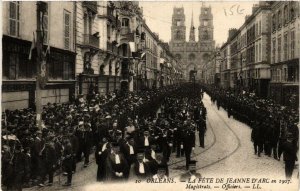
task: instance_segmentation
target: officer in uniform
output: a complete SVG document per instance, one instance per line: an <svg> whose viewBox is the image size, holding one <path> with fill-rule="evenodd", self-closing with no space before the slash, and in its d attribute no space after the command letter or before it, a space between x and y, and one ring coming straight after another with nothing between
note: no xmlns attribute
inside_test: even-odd
<svg viewBox="0 0 300 191"><path fill-rule="evenodd" d="M199 119L198 124L199 137L200 145L199 145L200 147L205 148L204 142L206 130L207 130L206 123L206 122L205 118L202 118L202 115Z"/></svg>
<svg viewBox="0 0 300 191"><path fill-rule="evenodd" d="M260 155L263 149L263 136L262 127L259 121L258 120L254 122L253 123L251 135L251 140L253 143L255 156L257 153L259 157L262 155Z"/></svg>
<svg viewBox="0 0 300 191"><path fill-rule="evenodd" d="M283 147L283 155L285 163L285 169L286 179L291 179L293 171L295 164L296 159L297 161L297 154L298 146L299 132L298 128L296 124L299 121L294 121L291 116L290 119L287 130L286 135L286 140Z"/></svg>
<svg viewBox="0 0 300 191"><path fill-rule="evenodd" d="M185 153L186 161L186 168L188 171L189 161L190 163L191 153L193 149L194 151L195 143L195 135L194 128L191 123L190 119L189 119L184 122L185 129L186 128L183 133L183 148Z"/></svg>
<svg viewBox="0 0 300 191"><path fill-rule="evenodd" d="M111 142L115 142L117 139L117 135L120 134L122 135L122 131L118 129L117 128L117 123L113 123L112 128L113 129L109 129L107 135L108 133L108 138Z"/></svg>

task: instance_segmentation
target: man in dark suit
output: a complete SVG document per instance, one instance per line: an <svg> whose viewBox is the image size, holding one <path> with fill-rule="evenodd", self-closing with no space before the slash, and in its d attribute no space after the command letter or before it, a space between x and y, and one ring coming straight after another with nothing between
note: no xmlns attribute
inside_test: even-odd
<svg viewBox="0 0 300 191"><path fill-rule="evenodd" d="M126 160L128 164L128 172L126 172L125 177L128 178L130 173L129 171L131 167L131 166L136 160L137 149L136 145L134 141L134 137L133 136L129 136L128 138L127 136L127 142L122 145L121 148L121 152L123 153Z"/></svg>
<svg viewBox="0 0 300 191"><path fill-rule="evenodd" d="M146 148L150 148L150 144L151 146L154 142L153 136L152 138L150 135L149 130L150 129L146 128L144 130L144 136L140 137L139 140L139 146Z"/></svg>
<svg viewBox="0 0 300 191"><path fill-rule="evenodd" d="M183 132L183 148L185 153L186 161L186 169L188 169L189 164L191 156L191 153L193 149L194 151L195 143L195 133L193 125L191 123L190 119L188 119L184 122L185 130Z"/></svg>
<svg viewBox="0 0 300 191"><path fill-rule="evenodd" d="M117 142L113 142L112 145L112 149L108 156L106 160L106 168L105 173L106 171L106 175L105 177L106 181L122 181L126 180L126 176L125 176L128 171L128 164L124 156L120 151L120 147L118 143Z"/></svg>
<svg viewBox="0 0 300 191"><path fill-rule="evenodd" d="M97 181L103 181L105 176L105 164L107 156L110 151L110 145L106 137L103 137L101 142L97 145L95 153L96 164L98 165L97 176Z"/></svg>
<svg viewBox="0 0 300 191"><path fill-rule="evenodd" d="M158 169L159 165L160 167L164 167L165 169L166 176L170 176L169 175L168 165L166 160L163 156L163 153L161 149L157 149L156 152L155 160L150 161L149 164L150 169L152 174L153 175L157 174Z"/></svg>
<svg viewBox="0 0 300 191"><path fill-rule="evenodd" d="M149 168L148 164L143 161L144 157L145 157L144 150L140 149L137 154L137 158L132 167L130 171L131 175L131 178L134 180L140 179L144 179L148 178L151 173Z"/></svg>
<svg viewBox="0 0 300 191"><path fill-rule="evenodd" d="M196 180L197 179L201 178L201 174L196 172L196 162L198 161L193 160L189 162L189 165L188 172L185 173L181 175L180 180L181 182L192 181Z"/></svg>
<svg viewBox="0 0 300 191"><path fill-rule="evenodd" d="M50 136L46 139L48 139L45 145L45 148L42 153L43 163L44 161L46 171L45 171L49 178L48 186L52 186L53 182L53 177L56 165L57 165L58 160L56 154L55 146L53 140L54 136Z"/></svg>
<svg viewBox="0 0 300 191"><path fill-rule="evenodd" d="M65 139L64 142L64 148L62 162L63 160L63 166L66 173L67 171L67 182L62 186L71 186L72 180L73 161L74 160L73 156L73 152L72 145L69 139Z"/></svg>

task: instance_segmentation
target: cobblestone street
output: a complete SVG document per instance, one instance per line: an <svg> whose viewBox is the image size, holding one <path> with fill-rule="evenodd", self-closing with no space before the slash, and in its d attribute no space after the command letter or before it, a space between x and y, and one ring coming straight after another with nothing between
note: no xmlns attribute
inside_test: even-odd
<svg viewBox="0 0 300 191"><path fill-rule="evenodd" d="M209 96L205 94L203 101L207 110L207 121L208 129L206 135L205 149L199 147L199 140L197 135L196 140L196 147L193 154L193 158L198 161L197 168L203 177L212 178L239 178L243 177L248 178L270 178L278 180L285 179L284 168L284 163L282 158L278 161L263 154L261 157L254 155L254 150L250 139L251 129L246 125L231 118L229 119L226 112L221 107L219 111L216 106L211 103ZM77 163L77 173L74 174L72 187L66 188L59 185L59 177L55 176L55 182L53 186L41 188L38 190L96 190L100 187L105 190L116 189L136 189L135 186L141 184L129 184L107 185L96 182L96 176L97 166L94 161L94 156L91 155L92 161L89 167L84 168L82 163ZM185 170L185 157L176 158L176 153L173 153L169 163L170 177L177 179ZM276 188L272 188L272 184L261 184L262 190L289 190L296 190L298 180L297 175L298 171L296 168L293 174L292 183L288 185L276 184ZM216 184L213 190L224 190ZM61 184L65 182L65 177L61 175ZM153 190L158 189L158 184L153 184ZM177 182L178 186L186 187L181 183ZM162 185L171 188L173 184ZM244 190L249 190L249 188L244 188Z"/></svg>

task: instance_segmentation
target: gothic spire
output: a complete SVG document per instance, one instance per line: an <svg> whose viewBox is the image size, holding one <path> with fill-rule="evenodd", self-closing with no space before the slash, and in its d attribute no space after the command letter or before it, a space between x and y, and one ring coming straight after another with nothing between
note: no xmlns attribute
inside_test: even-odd
<svg viewBox="0 0 300 191"><path fill-rule="evenodd" d="M192 12L191 25L190 32L189 41L195 41L195 29L193 19L193 10Z"/></svg>

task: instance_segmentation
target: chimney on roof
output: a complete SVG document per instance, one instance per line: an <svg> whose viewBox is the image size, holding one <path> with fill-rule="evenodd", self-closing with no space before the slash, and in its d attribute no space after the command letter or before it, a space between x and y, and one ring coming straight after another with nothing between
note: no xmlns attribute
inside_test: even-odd
<svg viewBox="0 0 300 191"><path fill-rule="evenodd" d="M254 4L252 8L252 14L253 14L258 10L259 6L258 4Z"/></svg>
<svg viewBox="0 0 300 191"><path fill-rule="evenodd" d="M231 39L233 35L237 32L237 29L235 28L230 28L228 32L228 39Z"/></svg>

